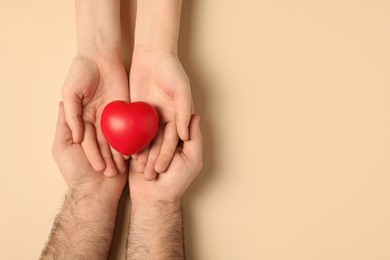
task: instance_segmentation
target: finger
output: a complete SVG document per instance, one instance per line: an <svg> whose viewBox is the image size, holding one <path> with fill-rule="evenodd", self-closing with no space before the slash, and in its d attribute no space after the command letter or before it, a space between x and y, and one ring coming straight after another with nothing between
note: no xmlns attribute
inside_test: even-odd
<svg viewBox="0 0 390 260"><path fill-rule="evenodd" d="M130 159L131 156L123 155L124 160L126 160Z"/></svg>
<svg viewBox="0 0 390 260"><path fill-rule="evenodd" d="M184 141L188 140L188 128L191 117L192 105L192 101L191 90L189 86L181 86L177 88L177 92L175 92L174 97L175 115L177 132L178 132L180 138Z"/></svg>
<svg viewBox="0 0 390 260"><path fill-rule="evenodd" d="M150 181L155 179L157 175L157 171L155 169L155 164L160 152L162 146L163 136L163 131L158 131L157 135L154 140L151 146L150 145L150 150L147 163L144 172L144 179Z"/></svg>
<svg viewBox="0 0 390 260"><path fill-rule="evenodd" d="M82 103L81 98L76 95L78 94L65 92L63 94L64 106L65 110L66 120L72 132L73 139L74 143L81 143L83 136L84 133L82 115Z"/></svg>
<svg viewBox="0 0 390 260"><path fill-rule="evenodd" d="M131 158L135 160L139 159L138 158L138 153L131 155Z"/></svg>
<svg viewBox="0 0 390 260"><path fill-rule="evenodd" d="M58 150L59 150L68 145L73 143L72 138L72 134L70 129L66 122L64 110L63 102L59 102L59 109L57 123L56 131L54 140L53 149L53 153L54 153Z"/></svg>
<svg viewBox="0 0 390 260"><path fill-rule="evenodd" d="M126 169L124 158L124 156L120 153L112 148L111 147L111 152L114 163L119 174L121 174L125 173Z"/></svg>
<svg viewBox="0 0 390 260"><path fill-rule="evenodd" d="M184 142L183 147L183 154L192 161L197 170L200 170L202 166L202 162L203 142L203 137L200 128L200 117L197 115L193 115L191 120L190 127L190 136L188 141Z"/></svg>
<svg viewBox="0 0 390 260"><path fill-rule="evenodd" d="M97 143L96 132L94 126L89 123L85 123L84 126L85 131L83 140L81 144L87 158L91 165L94 170L98 172L102 172L105 168L105 163L99 149L99 147Z"/></svg>
<svg viewBox="0 0 390 260"><path fill-rule="evenodd" d="M74 59L70 68L64 84L62 93L64 104L66 120L72 132L73 140L76 143L81 143L84 134L82 118L82 107L83 103L88 103L92 98L99 82L99 70L96 64L91 59L84 57L79 57Z"/></svg>
<svg viewBox="0 0 390 260"><path fill-rule="evenodd" d="M100 151L106 166L103 172L103 174L107 177L113 177L117 175L117 171L113 160L112 157L110 148L107 142L103 139L104 140L98 141Z"/></svg>
<svg viewBox="0 0 390 260"><path fill-rule="evenodd" d="M164 130L164 134L160 153L156 162L155 169L156 171L160 173L165 172L169 165L174 155L179 139L178 134L177 136L176 126L174 122L168 122L165 127Z"/></svg>
<svg viewBox="0 0 390 260"><path fill-rule="evenodd" d="M141 173L143 173L145 169L148 158L149 152L149 147L148 145L145 149L138 153L137 166L137 171Z"/></svg>

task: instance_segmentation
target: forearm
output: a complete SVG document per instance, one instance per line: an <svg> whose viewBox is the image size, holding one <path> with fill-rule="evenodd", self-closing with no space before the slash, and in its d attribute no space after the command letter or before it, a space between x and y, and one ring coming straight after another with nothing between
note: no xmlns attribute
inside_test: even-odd
<svg viewBox="0 0 390 260"><path fill-rule="evenodd" d="M121 43L120 9L120 0L76 0L77 37L77 42L78 52L85 54L100 52L113 51L119 51Z"/></svg>
<svg viewBox="0 0 390 260"><path fill-rule="evenodd" d="M109 200L96 194L88 193L77 191L70 191L67 195L62 209L55 221L51 235L47 244L41 255L41 259L106 259L110 246L115 223L115 219L118 202Z"/></svg>
<svg viewBox="0 0 390 260"><path fill-rule="evenodd" d="M183 222L180 202L174 203L169 203L159 201L161 202L145 203L133 203L130 222L127 253L128 259L169 259L174 260L185 259L183 235Z"/></svg>
<svg viewBox="0 0 390 260"><path fill-rule="evenodd" d="M182 0L166 0L162 1L150 0L138 0L137 5L137 13L135 33L135 48L141 48L145 47L174 53L175 55L177 52L177 44L179 32L181 7Z"/></svg>

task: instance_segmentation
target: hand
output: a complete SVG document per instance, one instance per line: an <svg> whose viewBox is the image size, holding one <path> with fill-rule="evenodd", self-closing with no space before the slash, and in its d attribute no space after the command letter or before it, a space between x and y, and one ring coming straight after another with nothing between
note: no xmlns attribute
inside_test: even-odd
<svg viewBox="0 0 390 260"><path fill-rule="evenodd" d="M202 167L202 153L203 145L202 136L199 125L200 118L196 115L194 115L191 120L189 132L190 135L188 140L184 142L182 146L177 147L176 151L170 164L166 172L159 174L156 179L149 181L144 179L142 175L137 170L139 160L132 159L130 163L129 182L131 200L132 198L133 205L142 205L145 203L156 202L163 201L161 202L175 203L180 202L181 198L185 191L200 171ZM163 141L162 132L159 132L155 139L150 151L150 157L153 159L157 157Z"/></svg>
<svg viewBox="0 0 390 260"><path fill-rule="evenodd" d="M82 142L82 146L89 161L95 171L99 172L103 171L104 175L111 177L115 176L118 172L123 173L126 169L123 156L118 152L110 148L103 135L100 128L100 119L102 111L107 104L114 100L129 100L129 90L127 80L127 75L119 54L114 51L106 52L102 51L97 54L79 55L74 59L69 71L62 91L66 120L70 128L74 143L78 144ZM84 129L86 124L89 129ZM86 138L87 130L89 136Z"/></svg>
<svg viewBox="0 0 390 260"><path fill-rule="evenodd" d="M84 123L84 139L82 144L76 144L72 138L72 133L65 119L63 104L61 102L59 108L59 113L55 138L52 150L53 156L66 182L71 190L80 191L89 194L97 194L111 200L118 201L120 197L127 178L127 174L120 174L112 178L107 178L100 172L95 171L90 164L82 147L84 143L93 141L95 136L95 131L93 125L87 122Z"/></svg>
<svg viewBox="0 0 390 260"><path fill-rule="evenodd" d="M162 143L158 147L154 144L133 157L138 159L137 170L144 173L144 178L148 180L152 180L156 178L157 173L162 173L166 170L174 155L180 137L185 142L188 138L188 127L193 109L193 105L189 80L178 58L175 54L170 53L147 48L138 47L134 50L130 76L130 99L132 102L137 101L145 101L156 107L160 117L160 124L159 135L161 135ZM149 153L151 149L156 154L152 157Z"/></svg>

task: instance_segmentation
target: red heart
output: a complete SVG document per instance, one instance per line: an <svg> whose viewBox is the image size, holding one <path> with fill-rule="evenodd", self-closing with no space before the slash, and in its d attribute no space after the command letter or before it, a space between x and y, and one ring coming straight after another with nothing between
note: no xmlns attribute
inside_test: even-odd
<svg viewBox="0 0 390 260"><path fill-rule="evenodd" d="M127 156L137 153L146 147L152 140L156 134L158 127L158 116L157 112L153 106L145 102L137 102L131 103L123 101L113 101L106 106L103 111L101 117L101 129L108 142L114 149Z"/></svg>

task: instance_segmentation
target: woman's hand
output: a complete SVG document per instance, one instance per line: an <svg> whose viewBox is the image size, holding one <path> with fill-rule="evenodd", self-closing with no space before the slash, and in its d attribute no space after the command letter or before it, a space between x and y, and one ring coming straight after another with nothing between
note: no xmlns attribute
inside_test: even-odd
<svg viewBox="0 0 390 260"><path fill-rule="evenodd" d="M156 107L160 117L160 122L159 135L163 136L161 140L162 143L157 154L159 156L149 157L149 149L155 149L156 143L142 151L134 157L138 159L137 168L138 172L144 172L144 178L148 180L153 180L157 173L165 172L173 157L180 137L184 142L189 138L188 127L193 109L193 105L189 80L177 56L169 52L159 51L147 48L138 47L134 50L130 76L130 98L132 102L137 101L145 101Z"/></svg>
<svg viewBox="0 0 390 260"><path fill-rule="evenodd" d="M118 152L110 148L101 131L100 126L100 119L102 111L107 104L114 100L129 100L129 90L127 80L127 75L120 56L119 52L112 51L106 52L103 51L93 55L90 54L86 55L79 54L73 61L67 76L62 92L66 118L66 121L71 130L74 143L81 143L86 155L94 170L99 172L103 171L105 176L112 177L119 173L123 173L126 169L123 156ZM89 140L85 140L85 124L89 124L92 129L88 139Z"/></svg>

